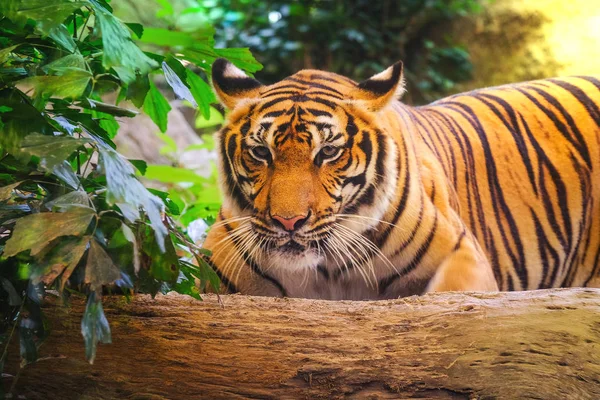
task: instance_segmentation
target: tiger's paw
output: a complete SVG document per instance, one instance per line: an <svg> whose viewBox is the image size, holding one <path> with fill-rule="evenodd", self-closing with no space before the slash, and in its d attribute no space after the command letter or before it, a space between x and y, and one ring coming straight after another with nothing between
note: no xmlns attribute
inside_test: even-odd
<svg viewBox="0 0 600 400"><path fill-rule="evenodd" d="M457 253L442 263L429 283L426 292L461 291L500 291L493 274L491 267L488 263L477 263L466 251L461 254Z"/></svg>

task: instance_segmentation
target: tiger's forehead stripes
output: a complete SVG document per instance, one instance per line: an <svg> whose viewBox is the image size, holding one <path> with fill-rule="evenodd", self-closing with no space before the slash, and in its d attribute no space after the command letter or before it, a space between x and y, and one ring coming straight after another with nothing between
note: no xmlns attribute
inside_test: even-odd
<svg viewBox="0 0 600 400"><path fill-rule="evenodd" d="M263 98L280 95L287 95L291 96L304 94L313 96L322 95L328 96L342 100L346 99L350 90L356 90L357 84L350 79L332 74L325 75L316 73L306 70L298 73L264 89L260 93Z"/></svg>
<svg viewBox="0 0 600 400"><path fill-rule="evenodd" d="M338 121L331 113L314 109L306 109L299 105L294 105L288 110L281 110L276 113L271 111L262 117L256 117L256 121L258 125L257 134L262 136L267 143L272 143L274 147L280 147L290 140L300 143L305 143L311 146L317 146L323 142L332 142L343 138L341 130L337 128Z"/></svg>

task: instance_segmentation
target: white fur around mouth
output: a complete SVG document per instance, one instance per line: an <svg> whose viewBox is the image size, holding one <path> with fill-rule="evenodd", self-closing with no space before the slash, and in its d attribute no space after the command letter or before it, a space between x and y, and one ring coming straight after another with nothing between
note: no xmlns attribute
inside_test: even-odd
<svg viewBox="0 0 600 400"><path fill-rule="evenodd" d="M314 249L309 249L305 248L305 250L294 249L290 250L286 248L287 244L283 246L269 251L267 257L270 270L276 269L294 272L316 269L319 264L323 261L323 256L318 254Z"/></svg>

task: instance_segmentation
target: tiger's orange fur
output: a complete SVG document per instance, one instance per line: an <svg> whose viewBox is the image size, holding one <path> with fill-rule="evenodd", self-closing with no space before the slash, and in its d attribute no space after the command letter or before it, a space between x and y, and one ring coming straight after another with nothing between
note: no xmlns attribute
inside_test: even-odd
<svg viewBox="0 0 600 400"><path fill-rule="evenodd" d="M396 99L403 90L401 63L359 84L336 74L306 69L274 85L264 86L222 59L213 66L213 85L223 104L231 110L225 125L218 135L221 183L224 201L218 222L210 231L204 246L213 251L210 260L228 290L250 294L335 299L379 299L446 290L522 290L566 286L600 286L600 80L590 77L541 80L474 91L452 96L423 107L409 107Z"/></svg>

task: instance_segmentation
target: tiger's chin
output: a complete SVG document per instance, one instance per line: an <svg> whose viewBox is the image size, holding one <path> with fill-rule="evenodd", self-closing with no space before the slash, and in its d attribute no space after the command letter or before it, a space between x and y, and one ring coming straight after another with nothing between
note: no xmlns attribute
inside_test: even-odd
<svg viewBox="0 0 600 400"><path fill-rule="evenodd" d="M290 241L280 246L269 249L265 255L268 261L269 269L275 269L292 273L295 272L303 272L307 270L312 270L316 269L318 265L324 261L324 257L318 253L315 249L308 248L294 241Z"/></svg>

